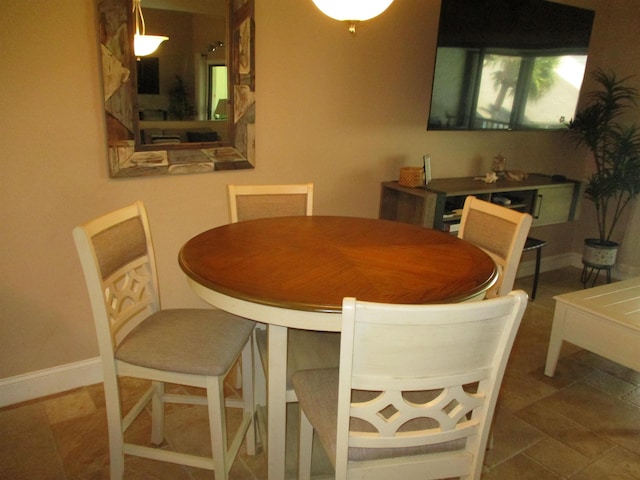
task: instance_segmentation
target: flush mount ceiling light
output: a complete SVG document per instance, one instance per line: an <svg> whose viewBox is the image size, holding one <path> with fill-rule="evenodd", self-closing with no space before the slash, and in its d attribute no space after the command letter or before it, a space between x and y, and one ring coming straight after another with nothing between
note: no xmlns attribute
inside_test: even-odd
<svg viewBox="0 0 640 480"><path fill-rule="evenodd" d="M357 21L361 21L368 20L375 17L385 11L394 0L312 0L315 5L326 15L337 20L349 22L349 33L355 33L355 26Z"/></svg>
<svg viewBox="0 0 640 480"><path fill-rule="evenodd" d="M168 36L148 35L145 34L145 23L141 8L141 0L133 0L133 12L135 17L136 31L134 38L134 52L136 56L145 56L154 52L163 41L168 40ZM142 28L142 34L140 34L140 25Z"/></svg>

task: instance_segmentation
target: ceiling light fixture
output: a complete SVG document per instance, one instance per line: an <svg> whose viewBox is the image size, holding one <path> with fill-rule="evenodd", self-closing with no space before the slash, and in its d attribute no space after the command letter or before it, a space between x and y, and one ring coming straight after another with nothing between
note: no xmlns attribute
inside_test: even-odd
<svg viewBox="0 0 640 480"><path fill-rule="evenodd" d="M214 54L218 49L223 48L225 47L225 43L223 41L217 40L212 43L207 45L206 50L205 52L201 54L202 59L206 59L209 54Z"/></svg>
<svg viewBox="0 0 640 480"><path fill-rule="evenodd" d="M211 53L215 52L218 48L222 48L225 46L224 42L218 40L207 46L207 53Z"/></svg>
<svg viewBox="0 0 640 480"><path fill-rule="evenodd" d="M145 34L145 24L141 6L141 0L133 0L133 12L135 17L136 31L134 38L134 52L136 56L145 56L154 52L162 42L168 40L168 36L148 35ZM140 24L142 27L142 34L140 34Z"/></svg>
<svg viewBox="0 0 640 480"><path fill-rule="evenodd" d="M326 15L337 20L349 22L349 32L355 35L356 27L356 22L368 20L377 16L383 12L389 7L393 0L312 0L315 5Z"/></svg>

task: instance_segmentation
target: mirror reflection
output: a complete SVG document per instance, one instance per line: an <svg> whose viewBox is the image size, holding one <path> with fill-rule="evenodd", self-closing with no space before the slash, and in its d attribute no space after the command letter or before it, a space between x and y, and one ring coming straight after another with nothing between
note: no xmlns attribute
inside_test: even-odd
<svg viewBox="0 0 640 480"><path fill-rule="evenodd" d="M507 130L564 129L560 117L572 118L575 112L586 65L589 42L594 15L593 11L541 0L442 0L435 69L428 126L429 130L464 130L497 129Z"/></svg>
<svg viewBox="0 0 640 480"><path fill-rule="evenodd" d="M240 114L235 106L238 88L248 88L252 93L255 78L253 0L235 0L232 7L227 0L145 0L141 2L145 34L168 37L156 50L144 55L135 55L133 37L136 25L132 10L132 0L96 0L99 28L110 176L125 177L162 174L199 173L233 169L253 168L253 128L255 120L255 101L244 105ZM251 65L248 75L240 75L236 59L241 46L248 51ZM242 45L238 25L242 21L250 35Z"/></svg>
<svg viewBox="0 0 640 480"><path fill-rule="evenodd" d="M227 19L223 16L150 8L143 8L148 32L161 33L169 37L154 53L136 59L140 144L228 141L227 125L228 115L228 82L226 42L226 27ZM145 5L154 3L148 0Z"/></svg>

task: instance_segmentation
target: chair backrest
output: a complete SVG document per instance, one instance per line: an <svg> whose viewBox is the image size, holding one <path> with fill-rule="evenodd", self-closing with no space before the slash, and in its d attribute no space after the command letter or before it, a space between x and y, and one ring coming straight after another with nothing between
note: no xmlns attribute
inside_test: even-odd
<svg viewBox="0 0 640 480"><path fill-rule="evenodd" d="M308 216L312 214L313 202L313 183L305 184L271 185L228 185L230 216L231 223L260 218L287 216Z"/></svg>
<svg viewBox="0 0 640 480"><path fill-rule="evenodd" d="M373 478L439 478L460 477L476 479L480 477L489 430L501 382L515 336L527 304L527 295L520 290L506 296L484 301L442 305L398 305L361 302L349 297L343 300L336 451L336 478L347 478L339 474L354 469L383 469ZM375 462L357 461L376 458Z"/></svg>
<svg viewBox="0 0 640 480"><path fill-rule="evenodd" d="M487 293L487 297L507 295L513 288L518 266L532 221L531 215L478 199L472 196L467 196L463 209L458 237L474 244L489 254L499 267L500 273L498 280L492 289Z"/></svg>
<svg viewBox="0 0 640 480"><path fill-rule="evenodd" d="M96 327L100 351L103 361L113 361L114 350L122 339L146 317L160 308L156 267L146 211L142 202L138 202L95 219L73 229L73 236L84 274Z"/></svg>

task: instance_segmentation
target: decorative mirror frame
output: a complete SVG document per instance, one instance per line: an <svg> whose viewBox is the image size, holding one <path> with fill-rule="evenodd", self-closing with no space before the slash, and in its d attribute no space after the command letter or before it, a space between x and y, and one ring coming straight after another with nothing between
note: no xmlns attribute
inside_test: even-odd
<svg viewBox="0 0 640 480"><path fill-rule="evenodd" d="M254 0L230 0L228 28L231 32L227 44L231 45L229 62L230 106L228 125L228 142L210 142L157 145L141 145L138 114L136 58L133 51L134 18L132 14L132 0L96 0L99 43L102 68L102 77L109 170L110 178L122 178L155 175L197 173L253 168L255 163L255 35Z"/></svg>

